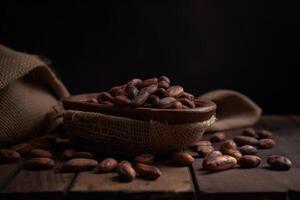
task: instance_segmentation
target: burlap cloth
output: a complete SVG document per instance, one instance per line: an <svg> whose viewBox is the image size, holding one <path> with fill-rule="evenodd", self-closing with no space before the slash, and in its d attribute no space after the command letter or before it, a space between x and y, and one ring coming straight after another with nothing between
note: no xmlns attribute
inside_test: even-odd
<svg viewBox="0 0 300 200"><path fill-rule="evenodd" d="M68 96L69 94L66 88L49 67L37 56L19 52L0 45L0 147L14 144L31 137L50 132L61 123L61 115L63 111L58 103L62 98ZM217 112L217 120L209 129L209 131L218 131L248 126L254 124L259 118L262 111L252 100L240 93L229 90L217 90L201 95L201 98L212 100L216 102L218 107Z"/></svg>

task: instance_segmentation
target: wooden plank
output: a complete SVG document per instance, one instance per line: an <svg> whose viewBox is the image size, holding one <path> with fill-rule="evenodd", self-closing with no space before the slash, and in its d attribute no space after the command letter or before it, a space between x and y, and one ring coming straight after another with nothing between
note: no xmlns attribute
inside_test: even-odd
<svg viewBox="0 0 300 200"><path fill-rule="evenodd" d="M274 149L268 150L260 150L258 155L262 158L262 163L258 168L252 169L242 169L238 167L234 169L215 173L210 173L202 170L202 159L197 159L193 166L193 167L197 182L199 194L199 199L281 199L286 199L288 195L292 199L299 199L300 185L300 137L299 135L300 129L294 128L296 126L290 121L285 119L281 121L278 117L268 117L263 119L268 126L264 127L274 130L278 129L274 133L277 144ZM266 158L272 154L286 155L294 162L294 166L288 171L274 171L267 168ZM232 138L236 135L239 135L241 131L236 130L234 131L229 131L227 136ZM277 122L272 127L271 119Z"/></svg>
<svg viewBox="0 0 300 200"><path fill-rule="evenodd" d="M296 124L300 127L300 115L293 115L289 116L290 119Z"/></svg>
<svg viewBox="0 0 300 200"><path fill-rule="evenodd" d="M14 163L4 164L0 164L0 190L17 174L20 170L21 160L20 162Z"/></svg>
<svg viewBox="0 0 300 200"><path fill-rule="evenodd" d="M149 181L138 178L129 183L120 182L116 173L98 174L94 174L91 172L85 172L79 173L70 191L70 195L71 199L99 199L101 196L101 199L182 199L186 200L195 198L194 190L189 170L187 167L180 167L168 166L164 164L157 165L161 170L163 174L157 181Z"/></svg>
<svg viewBox="0 0 300 200"><path fill-rule="evenodd" d="M65 197L65 193L74 178L75 174L71 173L56 173L54 169L50 170L40 171L30 171L22 169L0 192L0 199L21 199L62 199Z"/></svg>

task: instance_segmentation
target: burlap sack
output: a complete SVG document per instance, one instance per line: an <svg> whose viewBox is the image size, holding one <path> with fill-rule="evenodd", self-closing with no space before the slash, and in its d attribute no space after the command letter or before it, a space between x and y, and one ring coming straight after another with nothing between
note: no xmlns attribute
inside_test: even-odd
<svg viewBox="0 0 300 200"><path fill-rule="evenodd" d="M57 127L61 120L58 115L61 115L61 107L58 103L61 98L69 95L68 91L47 65L37 56L23 53L15 51L4 46L0 45L0 147L12 145L21 141L26 138L30 138L42 134L50 132Z"/></svg>

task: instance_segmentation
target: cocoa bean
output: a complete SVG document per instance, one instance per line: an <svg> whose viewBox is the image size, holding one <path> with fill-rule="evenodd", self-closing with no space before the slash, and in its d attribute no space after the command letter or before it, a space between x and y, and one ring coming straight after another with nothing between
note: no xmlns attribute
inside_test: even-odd
<svg viewBox="0 0 300 200"><path fill-rule="evenodd" d="M196 151L200 157L204 157L211 152L215 150L214 149L213 146L208 146L210 145L204 146L200 146L202 145L196 147Z"/></svg>
<svg viewBox="0 0 300 200"><path fill-rule="evenodd" d="M218 156L211 159L207 161L206 166L207 169L211 171L221 171L229 169L234 168L237 163L237 160L233 157L226 155L221 155L223 156Z"/></svg>
<svg viewBox="0 0 300 200"><path fill-rule="evenodd" d="M226 140L223 142L222 143L220 148L221 152L223 149L237 149L237 145L236 144L233 140L229 139L231 140Z"/></svg>
<svg viewBox="0 0 300 200"><path fill-rule="evenodd" d="M249 136L236 136L234 139L234 140L239 146L248 145L246 144L250 145L255 146L258 144L258 140L256 138Z"/></svg>
<svg viewBox="0 0 300 200"><path fill-rule="evenodd" d="M147 100L147 103L148 101L151 105L156 106L157 105L159 101L159 97L155 95L151 95Z"/></svg>
<svg viewBox="0 0 300 200"><path fill-rule="evenodd" d="M128 106L131 104L131 100L126 96L116 96L113 100L113 101L115 105L123 107Z"/></svg>
<svg viewBox="0 0 300 200"><path fill-rule="evenodd" d="M90 159L94 158L94 156L91 152L83 151L81 152L76 152L72 155L72 159L75 158L90 158Z"/></svg>
<svg viewBox="0 0 300 200"><path fill-rule="evenodd" d="M136 172L132 166L128 161L123 161L125 162L120 163L117 168L117 170L119 177L122 181L129 182L133 180L136 176Z"/></svg>
<svg viewBox="0 0 300 200"><path fill-rule="evenodd" d="M146 92L140 92L132 101L132 105L135 107L139 107L143 105L147 100L150 95L150 93Z"/></svg>
<svg viewBox="0 0 300 200"><path fill-rule="evenodd" d="M161 80L163 81L159 81L158 84L158 88L168 89L170 85L167 81Z"/></svg>
<svg viewBox="0 0 300 200"><path fill-rule="evenodd" d="M137 87L133 85L129 85L127 87L129 99L130 98L132 99L138 95L139 91Z"/></svg>
<svg viewBox="0 0 300 200"><path fill-rule="evenodd" d="M22 155L26 155L27 154L33 149L35 148L30 144L28 143L21 143L19 144L18 144L10 148L11 149L16 151Z"/></svg>
<svg viewBox="0 0 300 200"><path fill-rule="evenodd" d="M191 94L187 92L183 92L181 95L180 94L178 98L186 98L190 100L190 101L194 101L194 95Z"/></svg>
<svg viewBox="0 0 300 200"><path fill-rule="evenodd" d="M62 167L61 167L63 171L68 172L76 172L87 171L91 170L95 167L96 167L98 163L97 161L93 159L81 158L74 158L76 159L72 159L63 163Z"/></svg>
<svg viewBox="0 0 300 200"><path fill-rule="evenodd" d="M156 78L152 78L144 80L143 80L142 84L141 88L142 86L142 88L147 87L151 85L156 84L158 83L158 79Z"/></svg>
<svg viewBox="0 0 300 200"><path fill-rule="evenodd" d="M118 165L118 162L113 158L109 158L105 159L99 163L96 167L94 171L96 173L105 173L110 172L116 169Z"/></svg>
<svg viewBox="0 0 300 200"><path fill-rule="evenodd" d="M213 134L210 139L211 142L220 142L225 140L226 138L226 136L224 132L217 132Z"/></svg>
<svg viewBox="0 0 300 200"><path fill-rule="evenodd" d="M209 153L208 153L203 160L202 164L202 168L205 169L207 169L207 162L213 158L224 155L219 151L213 151Z"/></svg>
<svg viewBox="0 0 300 200"><path fill-rule="evenodd" d="M65 151L64 149L62 156L63 160L67 160L72 159L74 155L76 152L75 150L71 149L66 149Z"/></svg>
<svg viewBox="0 0 300 200"><path fill-rule="evenodd" d="M28 155L28 157L33 158L38 157L53 158L53 156L51 152L46 150L40 149L34 149L30 151Z"/></svg>
<svg viewBox="0 0 300 200"><path fill-rule="evenodd" d="M195 160L189 153L183 152L176 152L178 153L174 153L172 157L173 162L178 165L183 166L187 166L191 165L194 161Z"/></svg>
<svg viewBox="0 0 300 200"><path fill-rule="evenodd" d="M161 81L165 81L169 83L170 85L170 79L166 76L160 76L158 80Z"/></svg>
<svg viewBox="0 0 300 200"><path fill-rule="evenodd" d="M159 178L162 174L162 172L156 167L150 165L144 164L139 163L139 164L136 165L135 169L137 173L138 173L140 177L150 180L155 180Z"/></svg>
<svg viewBox="0 0 300 200"><path fill-rule="evenodd" d="M21 156L17 151L10 149L0 149L0 164L2 164L16 162L21 158Z"/></svg>
<svg viewBox="0 0 300 200"><path fill-rule="evenodd" d="M160 99L157 105L157 107L161 108L166 109L170 107L176 102L178 101L174 98L172 97L166 97L161 99Z"/></svg>
<svg viewBox="0 0 300 200"><path fill-rule="evenodd" d="M166 96L171 97L175 97L175 98L181 95L184 91L184 89L180 86L176 85L174 86L170 86L166 91Z"/></svg>
<svg viewBox="0 0 300 200"><path fill-rule="evenodd" d="M223 148L221 151L224 155L228 155L234 157L238 162L239 160L242 156L242 154L236 149L227 149Z"/></svg>
<svg viewBox="0 0 300 200"><path fill-rule="evenodd" d="M134 86L138 88L140 88L142 84L142 80L137 78L135 78L131 80L126 84L129 86Z"/></svg>
<svg viewBox="0 0 300 200"><path fill-rule="evenodd" d="M136 163L149 164L153 164L155 160L155 159L154 155L150 154L141 154L137 156L136 156L134 160L135 160Z"/></svg>
<svg viewBox="0 0 300 200"><path fill-rule="evenodd" d="M273 138L273 135L271 131L266 130L262 129L263 130L259 130L258 129L257 134L260 139L270 138L268 139Z"/></svg>
<svg viewBox="0 0 300 200"><path fill-rule="evenodd" d="M104 101L100 104L103 104L109 106L113 106L114 105L113 102L108 101Z"/></svg>
<svg viewBox="0 0 300 200"><path fill-rule="evenodd" d="M256 137L256 132L254 128L248 127L250 128L246 128L242 133L242 135L246 136L255 137Z"/></svg>
<svg viewBox="0 0 300 200"><path fill-rule="evenodd" d="M149 93L150 95L156 92L157 88L158 88L157 84L153 84L151 85L150 85L146 87L145 87L142 89L141 89L140 93L144 93L145 92Z"/></svg>
<svg viewBox="0 0 300 200"><path fill-rule="evenodd" d="M91 99L87 99L86 102L89 103L99 103L99 101L95 98L89 98Z"/></svg>
<svg viewBox="0 0 300 200"><path fill-rule="evenodd" d="M188 107L189 108L195 108L196 107L194 102L190 100L187 98L179 98L178 100L184 105Z"/></svg>
<svg viewBox="0 0 300 200"><path fill-rule="evenodd" d="M113 96L125 96L127 95L126 90L127 84L124 85L118 86L116 86L114 87L109 90L109 94L111 94Z"/></svg>
<svg viewBox="0 0 300 200"><path fill-rule="evenodd" d="M245 145L240 148L240 152L244 155L255 155L259 152L258 151L254 146L249 145Z"/></svg>
<svg viewBox="0 0 300 200"><path fill-rule="evenodd" d="M291 160L290 160L286 157L278 155L273 155L268 157L267 162L270 166L271 169L278 170L287 170L291 168L292 167L292 163Z"/></svg>
<svg viewBox="0 0 300 200"><path fill-rule="evenodd" d="M258 143L257 147L260 149L270 149L274 147L275 145L275 141L272 139L262 139L258 141Z"/></svg>
<svg viewBox="0 0 300 200"><path fill-rule="evenodd" d="M183 106L181 102L177 101L175 102L169 107L167 108L170 109L182 109L182 105Z"/></svg>
<svg viewBox="0 0 300 200"><path fill-rule="evenodd" d="M192 148L196 147L195 148L198 146L212 146L212 143L209 141L205 140L201 140L191 145Z"/></svg>
<svg viewBox="0 0 300 200"><path fill-rule="evenodd" d="M110 93L106 92L102 92L98 94L97 99L98 103L102 103L103 101L107 101L112 102L113 101L113 97Z"/></svg>
<svg viewBox="0 0 300 200"><path fill-rule="evenodd" d="M166 90L163 88L158 88L153 94L159 97L160 98L162 98L166 96Z"/></svg>
<svg viewBox="0 0 300 200"><path fill-rule="evenodd" d="M43 170L52 169L54 167L55 163L51 158L33 158L31 159L26 162L25 161L24 167L25 169L32 170Z"/></svg>
<svg viewBox="0 0 300 200"><path fill-rule="evenodd" d="M238 162L239 165L244 168L252 168L256 167L261 163L261 159L257 156L253 155L245 155L241 157Z"/></svg>

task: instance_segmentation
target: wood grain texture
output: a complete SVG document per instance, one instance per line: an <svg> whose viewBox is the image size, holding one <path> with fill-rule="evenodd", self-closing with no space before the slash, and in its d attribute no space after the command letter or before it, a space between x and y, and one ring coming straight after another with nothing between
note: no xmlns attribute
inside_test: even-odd
<svg viewBox="0 0 300 200"><path fill-rule="evenodd" d="M120 182L116 172L104 174L94 174L91 172L85 172L79 173L70 191L70 195L71 199L99 199L100 196L102 200L103 199L186 199L194 199L194 190L189 170L187 167L178 167L162 165L157 165L161 170L163 174L160 178L155 181L149 181L137 178L133 181L129 183Z"/></svg>
<svg viewBox="0 0 300 200"><path fill-rule="evenodd" d="M20 171L21 167L21 161L20 161L16 163L2 164L0 164L0 190L18 173Z"/></svg>
<svg viewBox="0 0 300 200"><path fill-rule="evenodd" d="M258 155L262 158L262 163L258 168L250 169L242 169L237 166L235 169L220 172L212 173L202 170L202 159L197 159L193 166L195 173L198 186L199 196L200 199L222 199L226 198L235 199L286 199L288 195L290 199L295 199L299 198L300 186L300 136L299 138L300 129L285 117L282 121L279 118L267 117L264 122L266 128L274 130L274 137L277 144L274 149L266 150L260 150ZM288 171L275 171L268 169L268 165L266 162L267 157L273 154L287 155L294 163L294 166ZM236 130L234 131L229 131L227 135L233 138L235 135L239 135L241 131ZM278 122L272 126L273 121Z"/></svg>

